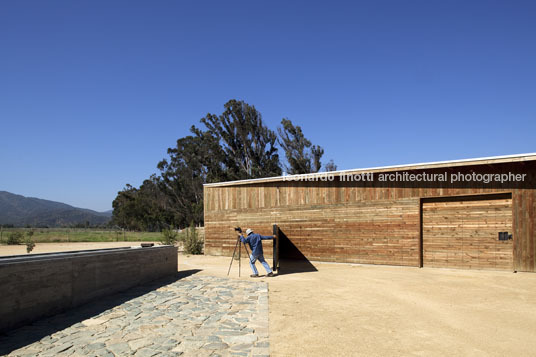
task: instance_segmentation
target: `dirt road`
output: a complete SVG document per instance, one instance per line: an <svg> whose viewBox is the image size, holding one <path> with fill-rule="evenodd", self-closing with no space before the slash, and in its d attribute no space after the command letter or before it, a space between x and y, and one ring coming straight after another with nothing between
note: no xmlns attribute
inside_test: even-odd
<svg viewBox="0 0 536 357"><path fill-rule="evenodd" d="M30 254L34 254L56 252L60 252L80 250L102 249L107 248L115 248L122 247L139 246L142 242L83 242L69 243L36 243L35 247ZM20 244L22 245L0 245L0 256L11 255L26 255L26 245ZM143 243L149 243L148 241Z"/></svg>

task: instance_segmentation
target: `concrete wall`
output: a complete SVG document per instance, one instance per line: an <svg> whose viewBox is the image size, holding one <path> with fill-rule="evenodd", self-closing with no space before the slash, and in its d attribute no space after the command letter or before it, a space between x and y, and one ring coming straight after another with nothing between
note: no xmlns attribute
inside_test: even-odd
<svg viewBox="0 0 536 357"><path fill-rule="evenodd" d="M13 256L0 258L0 332L28 323L39 318L61 312L100 297L106 296L155 279L175 274L177 270L177 248L172 246L157 246L148 248L121 248L59 253L39 254L28 256Z"/></svg>

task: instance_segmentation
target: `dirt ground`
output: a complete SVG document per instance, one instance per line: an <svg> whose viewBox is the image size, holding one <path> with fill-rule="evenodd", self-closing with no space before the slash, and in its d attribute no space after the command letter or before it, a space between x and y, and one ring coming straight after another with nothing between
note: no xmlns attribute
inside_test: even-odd
<svg viewBox="0 0 536 357"><path fill-rule="evenodd" d="M142 242L82 242L70 243L67 242L63 243L36 243L35 247L30 254L35 254L55 252L60 252L82 250L126 247L135 246L139 246ZM20 244L22 245L0 245L0 256L13 255L26 255L26 245ZM143 243L149 243L148 241Z"/></svg>
<svg viewBox="0 0 536 357"><path fill-rule="evenodd" d="M501 356L508 355L536 355L536 274L487 271L479 271L322 263L313 263L309 272L298 272L304 266L283 262L284 274L271 278L258 278L269 283L270 325L270 348L272 356L368 356L405 355L426 356L479 355ZM179 270L200 269L202 275L226 276L230 258L222 257L179 255ZM83 244L85 249L116 246L121 243L72 243L40 248L42 252L49 249L73 250ZM242 260L242 279L251 279L247 260ZM230 277L238 278L238 265L234 262ZM0 255L5 255L7 246L1 246ZM125 242L124 246L131 246L133 242Z"/></svg>

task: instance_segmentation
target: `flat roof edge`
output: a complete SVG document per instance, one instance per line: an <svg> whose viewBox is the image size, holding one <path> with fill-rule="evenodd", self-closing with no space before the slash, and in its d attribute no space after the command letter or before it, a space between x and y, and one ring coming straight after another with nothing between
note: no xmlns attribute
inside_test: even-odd
<svg viewBox="0 0 536 357"><path fill-rule="evenodd" d="M383 166L332 171L328 174L337 175L348 173L388 171L392 170L409 169L416 169L435 168L460 166L469 165L489 164L530 161L536 160L536 153L526 153L524 154L518 154L498 156L452 160L420 163ZM202 186L211 187L238 185L268 182L275 182L287 180L291 176L312 177L319 175L325 175L327 172L319 172L317 173L279 176L260 178L239 180L205 184Z"/></svg>

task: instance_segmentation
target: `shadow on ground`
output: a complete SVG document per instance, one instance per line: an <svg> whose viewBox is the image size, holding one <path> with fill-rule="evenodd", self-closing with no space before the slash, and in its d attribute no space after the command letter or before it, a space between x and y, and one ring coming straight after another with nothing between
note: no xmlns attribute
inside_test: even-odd
<svg viewBox="0 0 536 357"><path fill-rule="evenodd" d="M280 228L279 230L279 266L278 275L283 275L319 271L314 266L287 236Z"/></svg>
<svg viewBox="0 0 536 357"><path fill-rule="evenodd" d="M306 259L302 260L294 259L280 259L279 266L280 268L277 275L283 275L303 273L310 272L317 272L318 270Z"/></svg>
<svg viewBox="0 0 536 357"><path fill-rule="evenodd" d="M0 334L0 356L9 354L13 351L30 344L38 341L47 336L90 318L121 304L179 280L195 274L201 271L200 269L178 271L175 275L144 284L88 303L81 306L50 317L43 318L25 326L20 327L4 334Z"/></svg>

